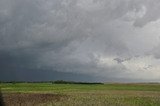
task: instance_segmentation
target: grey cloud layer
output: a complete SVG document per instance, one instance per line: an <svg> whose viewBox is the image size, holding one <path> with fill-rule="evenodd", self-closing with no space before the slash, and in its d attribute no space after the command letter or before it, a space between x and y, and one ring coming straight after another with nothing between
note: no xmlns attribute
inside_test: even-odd
<svg viewBox="0 0 160 106"><path fill-rule="evenodd" d="M159 35L154 30L158 30L153 26L158 25L159 14L158 16L160 2L157 0L153 1L149 0L81 0L11 0L0 0L0 57L1 59L0 66L2 70L4 69L9 71L9 67L13 67L14 70L21 70L25 68L28 68L34 71L36 69L51 70L61 72L68 72L86 74L96 76L102 76L105 78L115 79L120 78L125 79L138 79L142 78L144 80L159 80L160 74L157 65L160 61L155 58L156 53L149 53L159 44L157 38ZM149 66L153 64L155 68L151 70L153 72L153 76L159 74L154 78L148 76L150 73L144 71L145 75L140 75L136 78L136 75L140 73L143 68L148 66L143 66L135 65L134 62L144 63ZM153 62L150 63L145 63L145 59ZM152 56L146 57L147 52ZM134 69L136 70L130 69L134 67L139 67ZM135 55L140 55L140 57L136 57ZM149 47L145 47L148 43ZM151 34L156 34L152 37ZM149 40L151 37L153 41ZM152 28L153 30L147 30Z"/></svg>

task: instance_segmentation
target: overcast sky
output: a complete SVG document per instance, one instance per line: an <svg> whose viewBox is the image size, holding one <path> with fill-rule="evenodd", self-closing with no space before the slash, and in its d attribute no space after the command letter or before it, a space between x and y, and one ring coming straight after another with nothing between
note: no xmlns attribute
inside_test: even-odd
<svg viewBox="0 0 160 106"><path fill-rule="evenodd" d="M69 80L92 81L122 81L126 82L131 81L137 82L142 81L160 82L160 7L160 0L0 0L0 80L55 80L60 79Z"/></svg>

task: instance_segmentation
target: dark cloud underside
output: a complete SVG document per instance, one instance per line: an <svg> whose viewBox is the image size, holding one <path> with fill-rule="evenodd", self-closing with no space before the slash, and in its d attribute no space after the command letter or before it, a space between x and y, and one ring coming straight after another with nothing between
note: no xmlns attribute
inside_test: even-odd
<svg viewBox="0 0 160 106"><path fill-rule="evenodd" d="M160 25L159 14L160 4L160 0L84 0L11 0L0 0L0 80L25 80L29 81L34 80L50 80L63 79L67 80L104 81L160 81L160 70L159 63L160 65L159 55L160 45L159 41L160 33L159 29Z"/></svg>

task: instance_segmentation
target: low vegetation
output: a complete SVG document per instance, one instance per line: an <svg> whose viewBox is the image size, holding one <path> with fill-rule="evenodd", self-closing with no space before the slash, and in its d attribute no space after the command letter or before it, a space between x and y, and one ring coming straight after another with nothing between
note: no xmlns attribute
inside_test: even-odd
<svg viewBox="0 0 160 106"><path fill-rule="evenodd" d="M32 83L1 83L0 86L2 91L3 103L7 106L33 106L31 105L38 106L160 106L160 84L156 83L140 83L142 84L136 83L130 83L126 84L116 83L105 84L99 83L90 83L72 82L56 81L58 82Z"/></svg>

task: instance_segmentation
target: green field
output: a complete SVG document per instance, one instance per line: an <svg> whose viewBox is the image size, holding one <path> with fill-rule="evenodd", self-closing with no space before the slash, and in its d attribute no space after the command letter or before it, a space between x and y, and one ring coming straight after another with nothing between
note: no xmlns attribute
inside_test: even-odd
<svg viewBox="0 0 160 106"><path fill-rule="evenodd" d="M4 99L4 103L11 104L14 106L14 104L17 106L27 106L26 102L30 102L31 103L27 105L29 106L32 102L34 105L43 106L160 106L160 84L135 84L121 84L117 83L113 84L62 84L42 83L13 83L15 84L9 83L2 83L0 84L2 95ZM42 94L38 96L41 100L41 102L39 103L34 101L38 101L36 94ZM17 101L19 100L19 104L15 104L14 99L16 101L16 97L20 97ZM24 97L27 100L23 100ZM30 100L31 96L33 98ZM49 94L53 94L54 95L49 95ZM34 94L34 96L32 95L30 94ZM28 96L23 96L26 95Z"/></svg>

